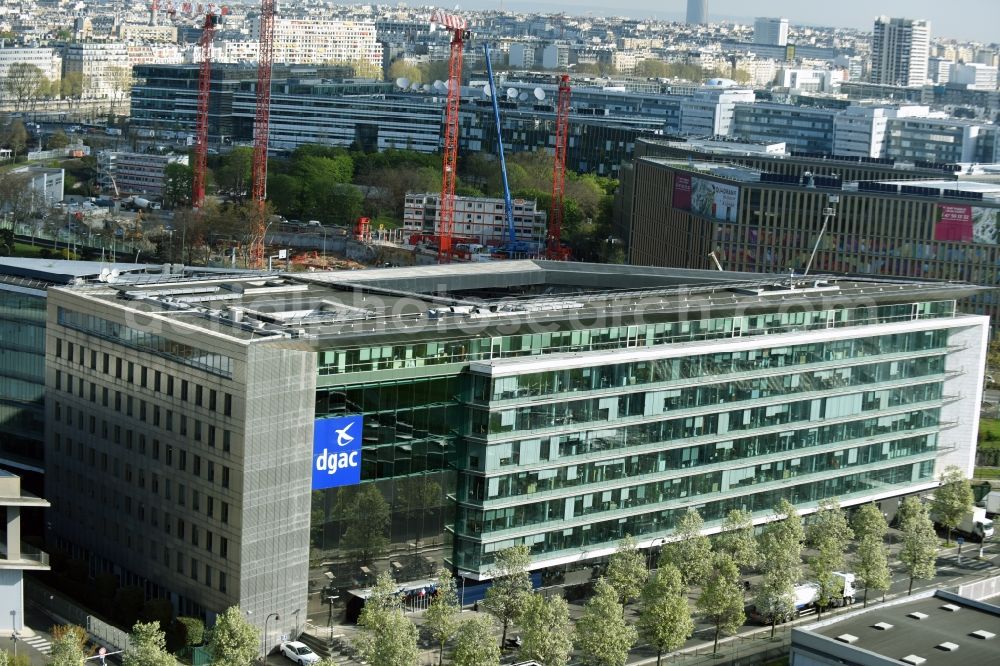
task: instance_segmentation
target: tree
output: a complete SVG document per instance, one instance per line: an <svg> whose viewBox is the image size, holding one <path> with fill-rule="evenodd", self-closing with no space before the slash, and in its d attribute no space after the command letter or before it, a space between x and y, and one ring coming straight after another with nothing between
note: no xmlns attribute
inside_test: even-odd
<svg viewBox="0 0 1000 666"><path fill-rule="evenodd" d="M860 540L857 550L856 574L863 585L865 590L864 607L867 607L867 597L869 588L884 594L891 586L891 574L888 563L888 550L882 540L870 537L866 537Z"/></svg>
<svg viewBox="0 0 1000 666"><path fill-rule="evenodd" d="M960 525L963 518L973 508L974 496L968 481L961 469L956 466L948 466L940 476L941 485L935 490L933 502L931 504L931 512L935 521L947 528L947 544L950 545L951 531Z"/></svg>
<svg viewBox="0 0 1000 666"><path fill-rule="evenodd" d="M425 625L439 646L439 665L443 663L443 654L445 645L455 634L458 628L461 609L458 598L454 579L449 570L441 568L438 572L438 584L437 593L431 601L425 614Z"/></svg>
<svg viewBox="0 0 1000 666"><path fill-rule="evenodd" d="M901 508L907 517L900 525L902 547L898 555L909 578L908 595L912 593L913 579L929 579L935 577L938 542L933 523L929 517L925 506L916 498L911 496L904 499Z"/></svg>
<svg viewBox="0 0 1000 666"><path fill-rule="evenodd" d="M221 159L221 164L214 171L215 180L218 190L226 193L240 201L246 198L251 181L251 175L253 156L253 148L240 146L235 148Z"/></svg>
<svg viewBox="0 0 1000 666"><path fill-rule="evenodd" d="M687 599L687 589L683 584L680 572L672 565L667 565L658 569L654 577L650 577L643 589L639 614L638 628L640 635L657 650L657 666L661 664L662 653L679 649L693 633L694 627Z"/></svg>
<svg viewBox="0 0 1000 666"><path fill-rule="evenodd" d="M23 62L15 62L9 67L6 75L0 83L6 96L14 100L15 111L22 112L27 111L30 105L41 93L47 81L41 69L34 64Z"/></svg>
<svg viewBox="0 0 1000 666"><path fill-rule="evenodd" d="M80 666L86 657L85 648L87 640L87 634L81 627L74 625L61 625L53 628L52 632L53 638L48 664L50 666Z"/></svg>
<svg viewBox="0 0 1000 666"><path fill-rule="evenodd" d="M60 81L60 93L63 98L68 100L71 113L74 101L78 102L82 97L84 89L84 78L81 72L69 72L64 75Z"/></svg>
<svg viewBox="0 0 1000 666"><path fill-rule="evenodd" d="M6 145L11 148L15 160L20 152L27 148L28 136L26 128L22 120L18 118L12 121L4 133L1 141Z"/></svg>
<svg viewBox="0 0 1000 666"><path fill-rule="evenodd" d="M424 83L424 73L419 66L404 59L397 59L390 64L386 77L389 81L395 81L400 78L406 78L412 83Z"/></svg>
<svg viewBox="0 0 1000 666"><path fill-rule="evenodd" d="M745 622L743 589L740 583L740 572L730 556L724 553L716 553L712 560L712 567L698 599L698 606L715 627L713 654L717 653L720 634L724 632L730 634L736 633Z"/></svg>
<svg viewBox="0 0 1000 666"><path fill-rule="evenodd" d="M618 593L603 577L596 582L594 593L586 605L582 615L576 623L576 644L585 663L595 666L624 666L631 648L638 638L636 629L625 622L618 599Z"/></svg>
<svg viewBox="0 0 1000 666"><path fill-rule="evenodd" d="M674 532L676 540L666 545L661 554L658 566L673 564L681 573L685 586L699 585L707 576L711 567L712 546L708 538L701 534L703 519L695 509L689 509L677 522Z"/></svg>
<svg viewBox="0 0 1000 666"><path fill-rule="evenodd" d="M619 602L624 606L638 598L642 592L643 584L648 577L647 565L644 558L637 548L635 539L628 534L619 543L617 550L609 559L606 575L607 582L615 589L619 596Z"/></svg>
<svg viewBox="0 0 1000 666"><path fill-rule="evenodd" d="M496 666L500 664L501 652L495 640L493 619L483 615L477 615L462 622L457 633L453 662L455 666Z"/></svg>
<svg viewBox="0 0 1000 666"><path fill-rule="evenodd" d="M239 606L232 606L216 617L216 622L211 634L208 650L212 657L213 666L247 666L257 657L260 646L260 637L257 629L246 620Z"/></svg>
<svg viewBox="0 0 1000 666"><path fill-rule="evenodd" d="M487 611L495 617L502 624L502 632L500 646L503 647L510 623L518 617L524 606L526 596L531 593L532 585L528 570L530 563L530 550L525 544L519 544L497 552L493 570L493 580L484 597L483 604Z"/></svg>
<svg viewBox="0 0 1000 666"><path fill-rule="evenodd" d="M655 78L662 78L667 76L668 72L668 67L666 63L660 60L654 59L645 59L636 64L634 71L634 75L638 77Z"/></svg>
<svg viewBox="0 0 1000 666"><path fill-rule="evenodd" d="M191 205L193 196L193 169L188 165L177 162L171 162L164 168L164 183L163 188L165 202L168 208Z"/></svg>
<svg viewBox="0 0 1000 666"><path fill-rule="evenodd" d="M835 499L828 499L820 502L819 508L807 530L807 543L817 551L809 560L810 571L819 583L819 591L816 603L820 617L825 607L839 598L843 599L843 581L833 573L843 569L846 549L854 535L843 512Z"/></svg>
<svg viewBox="0 0 1000 666"><path fill-rule="evenodd" d="M166 641L164 633L160 628L159 622L152 622L148 623L136 622L130 635L128 647L123 656L122 660L123 666L175 666L176 660L166 647Z"/></svg>
<svg viewBox="0 0 1000 666"><path fill-rule="evenodd" d="M205 634L205 628L204 623L200 618L182 616L177 618L177 623L184 628L184 640L185 646L189 648L203 644Z"/></svg>
<svg viewBox="0 0 1000 666"><path fill-rule="evenodd" d="M519 653L520 660L535 661L545 666L564 666L569 660L572 649L573 624L570 619L568 606L565 600L559 596L546 597L540 594L529 594L526 599L523 610L517 621L521 629L522 644Z"/></svg>
<svg viewBox="0 0 1000 666"><path fill-rule="evenodd" d="M131 66L127 65L114 65L106 67L106 75L111 91L111 99L110 114L112 117L116 115L117 106L124 98L130 94L133 83L133 74Z"/></svg>
<svg viewBox="0 0 1000 666"><path fill-rule="evenodd" d="M49 150L64 148L69 145L69 139L62 129L57 129L49 138L46 144L46 148Z"/></svg>
<svg viewBox="0 0 1000 666"><path fill-rule="evenodd" d="M740 509L734 509L729 512L724 522L722 531L716 540L715 547L716 551L728 553L739 568L752 568L760 562L760 555L757 542L754 536L754 531L751 512Z"/></svg>
<svg viewBox="0 0 1000 666"><path fill-rule="evenodd" d="M375 586L372 589L359 618L358 627L362 630L355 640L355 646L363 660L373 666L412 666L417 663L419 656L416 627L403 613L397 591L397 586L388 572L384 572L378 576Z"/></svg>
<svg viewBox="0 0 1000 666"><path fill-rule="evenodd" d="M388 545L387 533L390 519L390 508L388 503L374 484L364 484L352 492L340 492L334 513L346 525L340 544L361 565L366 565L381 555Z"/></svg>
<svg viewBox="0 0 1000 666"><path fill-rule="evenodd" d="M799 515L791 503L783 499L776 508L773 520L767 524L760 537L761 568L763 575L755 593L754 603L758 612L770 621L773 636L776 624L794 614L794 587L801 575L801 553L804 533Z"/></svg>
<svg viewBox="0 0 1000 666"><path fill-rule="evenodd" d="M858 577L865 590L864 606L867 606L867 595L869 588L884 593L888 590L891 583L891 575L888 564L888 552L883 541L888 531L888 526L884 515L873 502L860 507L853 518L854 533L858 543L856 569Z"/></svg>

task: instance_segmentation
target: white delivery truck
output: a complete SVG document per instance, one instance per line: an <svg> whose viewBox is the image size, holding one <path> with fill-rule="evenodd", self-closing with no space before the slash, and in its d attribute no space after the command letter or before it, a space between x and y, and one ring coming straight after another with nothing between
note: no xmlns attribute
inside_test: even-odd
<svg viewBox="0 0 1000 666"><path fill-rule="evenodd" d="M1000 491L991 491L979 502L978 506L984 508L987 517L993 518L992 517L1000 513Z"/></svg>

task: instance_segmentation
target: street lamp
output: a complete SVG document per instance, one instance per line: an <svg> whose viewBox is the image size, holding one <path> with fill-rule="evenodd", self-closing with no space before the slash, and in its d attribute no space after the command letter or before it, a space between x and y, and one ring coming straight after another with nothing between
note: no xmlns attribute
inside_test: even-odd
<svg viewBox="0 0 1000 666"><path fill-rule="evenodd" d="M263 636L262 637L262 658L261 656L262 663L266 663L267 651L267 628L269 620L274 617L276 621L280 620L279 614L275 612L276 613L270 613L265 619Z"/></svg>

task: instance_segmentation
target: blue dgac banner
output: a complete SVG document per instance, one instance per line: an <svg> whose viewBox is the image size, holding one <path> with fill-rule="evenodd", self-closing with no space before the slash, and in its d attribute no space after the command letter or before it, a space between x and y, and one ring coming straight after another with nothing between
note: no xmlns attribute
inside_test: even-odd
<svg viewBox="0 0 1000 666"><path fill-rule="evenodd" d="M319 419L315 420L312 489L317 490L350 485L357 485L360 481L363 420L362 414L335 418Z"/></svg>

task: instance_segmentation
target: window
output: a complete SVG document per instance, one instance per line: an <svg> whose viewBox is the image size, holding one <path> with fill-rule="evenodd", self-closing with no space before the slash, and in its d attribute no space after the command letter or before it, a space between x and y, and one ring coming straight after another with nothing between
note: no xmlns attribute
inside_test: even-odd
<svg viewBox="0 0 1000 666"><path fill-rule="evenodd" d="M188 399L188 380L181 380L181 400L186 402Z"/></svg>
<svg viewBox="0 0 1000 666"><path fill-rule="evenodd" d="M140 383L141 387L146 388L148 381L148 369L142 365L140 373Z"/></svg>
<svg viewBox="0 0 1000 666"><path fill-rule="evenodd" d="M186 471L186 450L180 449L179 452L178 469L182 471Z"/></svg>
<svg viewBox="0 0 1000 666"><path fill-rule="evenodd" d="M232 416L232 395L228 393L225 393L224 398L224 415L228 417Z"/></svg>
<svg viewBox="0 0 1000 666"><path fill-rule="evenodd" d="M198 581L198 569L200 565L197 559L191 558L190 563L190 573L192 580Z"/></svg>
<svg viewBox="0 0 1000 666"><path fill-rule="evenodd" d="M195 403L198 407L202 406L203 394L203 387L200 385L196 385L195 398Z"/></svg>
<svg viewBox="0 0 1000 666"><path fill-rule="evenodd" d="M231 448L231 432L228 430L223 430L223 452L230 452Z"/></svg>
<svg viewBox="0 0 1000 666"><path fill-rule="evenodd" d="M193 466L192 473L196 476L200 476L201 470L201 457L198 455L194 455L193 460Z"/></svg>
<svg viewBox="0 0 1000 666"><path fill-rule="evenodd" d="M198 528L194 525L192 525L191 532L191 541L192 545L197 547L199 544L199 532Z"/></svg>
<svg viewBox="0 0 1000 666"><path fill-rule="evenodd" d="M227 559L228 555L228 539L225 537L220 537L219 542L219 554L222 559Z"/></svg>
<svg viewBox="0 0 1000 666"><path fill-rule="evenodd" d="M154 371L154 390L157 392L161 392L161 379L162 373L159 371Z"/></svg>
<svg viewBox="0 0 1000 666"><path fill-rule="evenodd" d="M213 532L206 530L205 535L205 549L211 553L213 546Z"/></svg>
<svg viewBox="0 0 1000 666"><path fill-rule="evenodd" d="M177 537L180 539L184 539L185 533L185 525L183 519L177 518Z"/></svg>
<svg viewBox="0 0 1000 666"><path fill-rule="evenodd" d="M210 482L214 482L215 472L214 464L212 461L208 461L207 480Z"/></svg>
<svg viewBox="0 0 1000 666"><path fill-rule="evenodd" d="M218 588L220 592L227 592L226 576L225 572L220 571L218 575L219 583Z"/></svg>
<svg viewBox="0 0 1000 666"><path fill-rule="evenodd" d="M229 519L229 507L227 502L221 502L221 522L228 525Z"/></svg>
<svg viewBox="0 0 1000 666"><path fill-rule="evenodd" d="M229 488L230 476L229 472L231 472L227 466L222 466L222 487Z"/></svg>
<svg viewBox="0 0 1000 666"><path fill-rule="evenodd" d="M214 518L214 497L210 495L206 495L206 515L211 518Z"/></svg>

